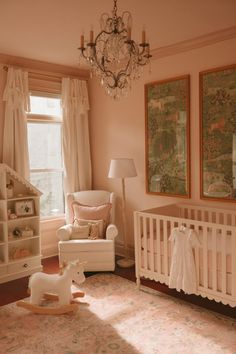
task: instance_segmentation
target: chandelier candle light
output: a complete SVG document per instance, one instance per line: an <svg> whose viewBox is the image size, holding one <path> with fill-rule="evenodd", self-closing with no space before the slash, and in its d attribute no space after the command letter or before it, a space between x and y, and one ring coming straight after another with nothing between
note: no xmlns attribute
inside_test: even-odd
<svg viewBox="0 0 236 354"><path fill-rule="evenodd" d="M142 67L149 63L151 57L149 44L146 40L146 34L144 29L142 32L142 41L139 45L131 38L132 22L132 17L129 11L122 12L122 16L117 16L117 0L114 0L114 5L111 18L107 13L103 13L100 18L101 32L94 38L94 33L92 29L90 32L90 36L89 43L85 46L84 35L81 35L81 41L79 49L83 58L85 58L89 63L91 67L91 72L100 78L101 83L107 94L114 98L119 98L122 96L127 95L128 90L131 88L131 81L140 77Z"/></svg>

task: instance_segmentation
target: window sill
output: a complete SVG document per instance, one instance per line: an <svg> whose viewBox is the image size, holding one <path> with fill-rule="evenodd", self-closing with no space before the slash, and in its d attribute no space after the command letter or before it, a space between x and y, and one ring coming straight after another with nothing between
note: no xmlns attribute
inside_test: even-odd
<svg viewBox="0 0 236 354"><path fill-rule="evenodd" d="M42 217L40 218L40 222L41 224L45 224L57 221L65 221L65 214L62 214L54 216Z"/></svg>

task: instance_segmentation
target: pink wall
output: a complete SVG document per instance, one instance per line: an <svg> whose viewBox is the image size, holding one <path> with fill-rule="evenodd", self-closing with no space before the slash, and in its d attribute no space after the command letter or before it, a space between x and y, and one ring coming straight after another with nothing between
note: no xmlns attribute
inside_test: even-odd
<svg viewBox="0 0 236 354"><path fill-rule="evenodd" d="M236 204L201 201L199 197L199 102L199 72L212 68L236 63L236 38L212 45L152 61L151 75L147 68L141 79L134 84L131 92L126 99L115 101L105 95L98 82L90 81L91 113L91 133L93 176L93 188L98 189L114 190L120 198L121 190L120 180L107 179L110 159L114 157L129 157L134 158L138 174L138 177L127 179L126 184L128 234L130 247L134 246L133 225L133 211L145 209L177 202L187 201L188 203L195 202L212 206L232 209L236 209ZM190 73L191 90L190 94L191 100L191 179L192 195L191 200L184 200L180 198L176 198L147 195L145 191L145 117L144 94L144 84L154 81L178 76ZM120 203L118 203L117 219L120 230ZM118 237L118 246L122 239Z"/></svg>

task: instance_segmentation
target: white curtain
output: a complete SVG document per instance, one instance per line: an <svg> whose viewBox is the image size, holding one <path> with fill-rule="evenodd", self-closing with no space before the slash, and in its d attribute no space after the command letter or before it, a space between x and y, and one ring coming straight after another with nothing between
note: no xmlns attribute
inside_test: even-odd
<svg viewBox="0 0 236 354"><path fill-rule="evenodd" d="M64 187L66 193L91 189L91 158L90 153L89 130L88 118L89 102L86 82L75 79L63 78L62 83L62 97L63 119L63 153L65 173Z"/></svg>
<svg viewBox="0 0 236 354"><path fill-rule="evenodd" d="M29 179L29 159L27 133L27 120L26 113L29 109L28 77L28 73L18 69L8 68L7 81L3 96L3 100L6 101L5 110L4 130L3 147L3 162L5 163L15 170L22 176L27 179Z"/></svg>

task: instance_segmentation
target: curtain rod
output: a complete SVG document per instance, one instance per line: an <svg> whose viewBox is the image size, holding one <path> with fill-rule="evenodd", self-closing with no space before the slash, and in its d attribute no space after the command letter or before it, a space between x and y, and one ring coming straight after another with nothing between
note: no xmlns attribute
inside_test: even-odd
<svg viewBox="0 0 236 354"><path fill-rule="evenodd" d="M89 77L82 77L74 75L69 75L60 73L56 73L48 72L41 70L34 70L26 68L22 68L10 65L4 65L3 68L3 70L7 72L10 66L11 67L21 69L25 69L29 74L34 75L42 75L42 76L50 78L50 77L55 79L56 78L60 80L61 81L65 76L65 78L68 77L74 79L78 79L86 81L88 81Z"/></svg>

